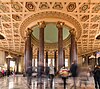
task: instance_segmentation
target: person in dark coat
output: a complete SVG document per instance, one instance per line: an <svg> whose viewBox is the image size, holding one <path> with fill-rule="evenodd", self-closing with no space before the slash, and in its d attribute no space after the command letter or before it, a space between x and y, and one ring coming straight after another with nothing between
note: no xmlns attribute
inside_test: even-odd
<svg viewBox="0 0 100 89"><path fill-rule="evenodd" d="M78 75L78 68L77 61L75 59L71 65L70 70L72 78L73 76L74 85L71 87L75 87L73 88L76 89L76 78Z"/></svg>
<svg viewBox="0 0 100 89"><path fill-rule="evenodd" d="M46 77L48 81L49 77L50 67L49 68L48 64L46 64L45 71Z"/></svg>
<svg viewBox="0 0 100 89"><path fill-rule="evenodd" d="M44 72L44 68L43 63L41 60L40 62L37 69L38 77L38 83L42 83L42 76Z"/></svg>
<svg viewBox="0 0 100 89"><path fill-rule="evenodd" d="M7 76L8 78L10 74L10 70L8 68L7 72Z"/></svg>
<svg viewBox="0 0 100 89"><path fill-rule="evenodd" d="M32 73L32 67L29 66L26 71L27 79L28 84L31 85Z"/></svg>
<svg viewBox="0 0 100 89"><path fill-rule="evenodd" d="M100 89L100 65L99 65L95 66L95 67L93 71L93 75L95 84L95 88L98 89Z"/></svg>

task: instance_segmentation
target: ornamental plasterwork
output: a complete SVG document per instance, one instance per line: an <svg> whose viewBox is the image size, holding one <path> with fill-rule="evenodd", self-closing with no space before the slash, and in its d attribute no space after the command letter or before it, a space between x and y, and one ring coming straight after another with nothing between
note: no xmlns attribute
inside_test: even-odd
<svg viewBox="0 0 100 89"><path fill-rule="evenodd" d="M82 32L79 34L81 34L77 42L78 48L78 53L82 54L99 49L100 47L100 42L97 40L95 40L95 35L100 32L100 4L99 0L91 0L91 2L88 2L88 0L72 0L74 1L66 0L58 0L58 1L53 0L47 1L49 0L14 0L12 1L16 1L12 3L6 0L1 0L0 5L0 32L4 33L6 35L6 39L2 41L0 41L0 48L10 49L11 50L15 51L20 52L24 52L24 39L21 37L20 32L21 30L25 30L23 29L19 29L22 24L23 21L27 21L24 19L26 19L32 16L33 14L33 17L36 17L37 14L38 19L43 19L46 15L50 15L47 18L51 17L54 18L64 19L70 23L73 24L77 31L81 26ZM68 21L68 17L66 17L66 14L74 18L72 19L71 17L70 21ZM92 40L92 47L89 45L91 44L90 40ZM28 24L32 21L30 20L29 22L25 22ZM51 15L55 13L57 14L53 16ZM45 13L42 17L42 12ZM60 12L60 13L60 17L59 14L58 12ZM73 20L76 20L74 23ZM77 26L76 23L79 23ZM22 31L24 35L25 35L23 31ZM65 13L63 14L61 14L61 13ZM50 13L47 12L49 11ZM61 17L64 16L63 18ZM36 18L35 20L37 20ZM17 36L18 34L18 38ZM23 48L23 51L22 50Z"/></svg>

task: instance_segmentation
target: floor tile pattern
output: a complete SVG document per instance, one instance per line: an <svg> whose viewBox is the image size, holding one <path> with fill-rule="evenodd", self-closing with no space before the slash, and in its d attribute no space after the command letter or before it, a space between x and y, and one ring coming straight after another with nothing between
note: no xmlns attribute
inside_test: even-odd
<svg viewBox="0 0 100 89"><path fill-rule="evenodd" d="M27 83L27 78L22 76L23 75L15 75L17 76L13 76L0 78L0 89L59 89L64 89L63 84L63 82L61 78L55 78L53 83L53 87L51 88L50 85L50 80L48 80L44 78L42 79L42 83L40 83L42 84L38 83L37 78L32 78L32 84L30 87ZM86 87L83 83L81 87L79 85L79 79L77 79L77 84L76 82L77 88L78 89L95 89L94 86L94 84L93 77L90 77L88 83L87 81L88 85ZM66 89L75 89L70 87L74 84L73 83L72 78L68 78L70 79L67 79L67 85Z"/></svg>

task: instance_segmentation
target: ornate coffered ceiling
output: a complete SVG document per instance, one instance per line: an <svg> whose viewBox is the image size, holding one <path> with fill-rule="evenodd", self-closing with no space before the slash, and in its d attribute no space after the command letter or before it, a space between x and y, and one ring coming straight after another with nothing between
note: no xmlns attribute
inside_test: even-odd
<svg viewBox="0 0 100 89"><path fill-rule="evenodd" d="M46 0L0 0L0 32L4 34L6 37L6 39L4 40L0 40L0 48L6 49L10 49L10 50L23 53L24 52L24 48L25 42L24 44L25 31L28 26L36 25L38 21L44 20L48 22L50 21L52 22L54 18L54 20L55 22L59 20L64 22L70 27L75 28L75 29L77 36L78 40L77 38L78 53L79 55L90 52L91 51L96 51L100 50L100 41L95 39L96 33L97 35L100 31L100 1L98 0L48 0L50 1ZM34 51L36 50L34 47Z"/></svg>

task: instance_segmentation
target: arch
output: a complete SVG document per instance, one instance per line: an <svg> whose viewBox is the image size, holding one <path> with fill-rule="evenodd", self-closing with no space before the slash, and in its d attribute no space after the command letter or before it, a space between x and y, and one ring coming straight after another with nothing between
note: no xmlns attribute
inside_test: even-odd
<svg viewBox="0 0 100 89"><path fill-rule="evenodd" d="M20 26L20 32L22 37L25 37L25 31L26 29L31 27L32 26L36 25L38 23L36 22L43 21L47 22L47 21L51 22L55 22L60 21L64 22L66 26L70 28L70 30L74 28L76 33L76 39L78 40L80 38L82 30L82 28L80 24L76 19L69 15L64 13L53 11L43 11L45 12L36 13L30 16L24 20Z"/></svg>

